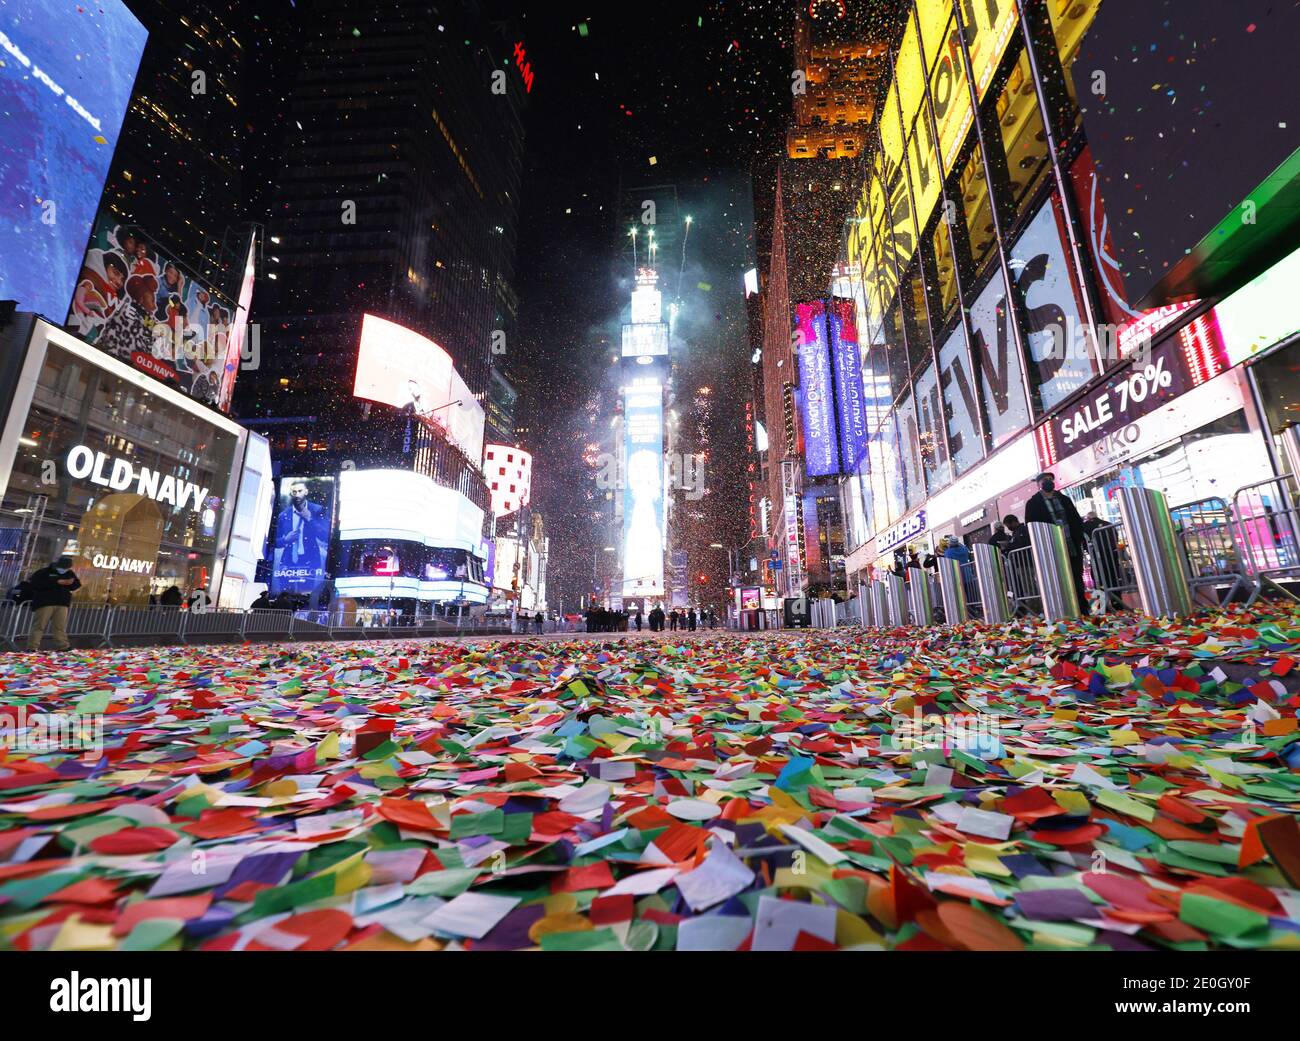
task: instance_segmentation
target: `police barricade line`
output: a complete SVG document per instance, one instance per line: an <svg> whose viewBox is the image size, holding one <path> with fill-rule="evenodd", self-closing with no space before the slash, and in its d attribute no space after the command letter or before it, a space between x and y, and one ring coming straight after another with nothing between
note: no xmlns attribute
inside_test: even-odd
<svg viewBox="0 0 1300 1041"><path fill-rule="evenodd" d="M1287 478L1273 478L1242 487L1234 494L1232 512L1233 528L1246 569L1255 584L1246 601L1251 604L1266 589L1296 599L1296 592L1282 583L1300 579L1300 497L1296 493L1294 481Z"/></svg>
<svg viewBox="0 0 1300 1041"><path fill-rule="evenodd" d="M241 636L245 639L267 637L288 637L292 628L293 612L288 610L271 608L249 609L245 614Z"/></svg>
<svg viewBox="0 0 1300 1041"><path fill-rule="evenodd" d="M1041 614L1041 598L1038 587L1038 580L1034 565L1031 546L1025 546L1008 552L1005 556L1006 575L1013 604L1015 615L1034 614Z"/></svg>
<svg viewBox="0 0 1300 1041"><path fill-rule="evenodd" d="M19 641L25 638L31 624L29 603L16 603L12 601L0 602L0 642L12 649L18 649Z"/></svg>
<svg viewBox="0 0 1300 1041"><path fill-rule="evenodd" d="M179 606L154 606L145 608L135 607L119 607L113 610L106 634L106 641L110 646L118 641L142 638L155 639L167 636L181 641L185 614Z"/></svg>
<svg viewBox="0 0 1300 1041"><path fill-rule="evenodd" d="M85 605L73 604L69 610L66 632L70 640L94 640L96 646L102 646L108 643L114 607L102 605Z"/></svg>
<svg viewBox="0 0 1300 1041"><path fill-rule="evenodd" d="M1248 598L1251 603L1257 594L1254 590L1257 581L1250 576L1250 570L1239 543L1232 509L1222 497L1214 496L1170 508L1170 519L1189 588L1194 596L1199 595L1213 607L1233 601L1248 591L1252 591Z"/></svg>
<svg viewBox="0 0 1300 1041"><path fill-rule="evenodd" d="M1088 536L1089 573L1092 581L1092 587L1097 596L1099 609L1105 612L1125 608L1124 596L1136 594L1138 588L1135 569L1123 541L1123 528L1118 522L1097 526Z"/></svg>
<svg viewBox="0 0 1300 1041"><path fill-rule="evenodd" d="M245 619L243 611L224 609L196 610L192 608L181 613L181 626L180 639L184 642L204 642L221 639L242 639Z"/></svg>
<svg viewBox="0 0 1300 1041"><path fill-rule="evenodd" d="M967 611L970 617L982 618L983 614L979 584L974 559L959 564L960 580Z"/></svg>

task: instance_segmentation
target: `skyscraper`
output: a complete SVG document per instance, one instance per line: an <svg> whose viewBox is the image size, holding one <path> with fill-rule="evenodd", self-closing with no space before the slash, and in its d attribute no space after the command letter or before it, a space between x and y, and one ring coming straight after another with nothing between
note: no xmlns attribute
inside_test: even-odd
<svg viewBox="0 0 1300 1041"><path fill-rule="evenodd" d="M313 0L302 7L306 40L286 113L284 154L266 245L269 281L257 300L263 367L246 381L239 411L254 426L271 420L279 449L355 459L393 456L397 428L351 397L361 319L368 312L407 327L443 347L479 405L487 403L491 359L509 342L514 296L511 285L523 134L520 113L528 90L508 38L473 2L442 9L419 0L381 0L362 9L347 0Z"/></svg>
<svg viewBox="0 0 1300 1041"><path fill-rule="evenodd" d="M243 217L245 107L254 91L253 29L246 5L230 0L194 0L179 14L162 0L134 0L132 10L150 32L134 91L101 202L121 222L140 226L167 254L180 258L201 280L233 297L237 296L248 245L247 236L234 230ZM270 27L261 25L256 32L265 35Z"/></svg>

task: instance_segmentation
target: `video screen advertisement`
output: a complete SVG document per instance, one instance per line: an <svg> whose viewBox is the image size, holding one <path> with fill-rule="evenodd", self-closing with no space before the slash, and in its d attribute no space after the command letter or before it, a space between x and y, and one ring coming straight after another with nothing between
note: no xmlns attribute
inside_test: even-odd
<svg viewBox="0 0 1300 1041"><path fill-rule="evenodd" d="M663 448L663 388L657 377L638 377L624 389L624 431L626 464L623 541L624 552L622 596L662 596L664 592L663 541L664 506L663 499L664 471Z"/></svg>
<svg viewBox="0 0 1300 1041"><path fill-rule="evenodd" d="M302 595L315 599L327 581L327 566L335 512L335 478L282 476L275 514L270 591L272 597L283 592Z"/></svg>
<svg viewBox="0 0 1300 1041"><path fill-rule="evenodd" d="M798 361L800 384L799 402L803 424L806 472L811 478L839 473L839 447L836 440L836 425L832 370L827 338L827 319L825 302L820 300L796 304L796 325L799 335Z"/></svg>
<svg viewBox="0 0 1300 1041"><path fill-rule="evenodd" d="M147 38L146 30L121 0L99 0L91 5L73 0L0 0L0 96L4 98L4 131L0 139L0 298L17 300L19 309L37 312L57 322L66 314Z"/></svg>
<svg viewBox="0 0 1300 1041"><path fill-rule="evenodd" d="M97 221L79 273L64 326L98 348L179 389L195 400L226 412L229 408L248 312L240 312L235 303L198 281L178 260L161 250L141 227L119 222L113 214L103 211ZM246 268L244 288L251 301L251 279Z"/></svg>
<svg viewBox="0 0 1300 1041"><path fill-rule="evenodd" d="M384 404L436 426L476 465L482 461L486 412L456 371L451 356L434 341L402 325L367 313L363 321L353 393L355 397Z"/></svg>
<svg viewBox="0 0 1300 1041"><path fill-rule="evenodd" d="M830 302L828 317L829 342L833 365L841 465L848 471L866 450L870 432L867 427L866 398L857 330L855 305L851 299L833 298Z"/></svg>

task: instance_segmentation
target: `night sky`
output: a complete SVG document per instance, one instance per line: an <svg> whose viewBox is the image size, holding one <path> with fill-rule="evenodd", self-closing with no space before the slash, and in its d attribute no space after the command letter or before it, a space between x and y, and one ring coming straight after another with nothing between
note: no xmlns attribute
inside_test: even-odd
<svg viewBox="0 0 1300 1041"><path fill-rule="evenodd" d="M490 9L518 18L534 77L526 120L525 160L516 283L520 298L520 334L527 371L520 408L536 453L534 498L551 534L550 586L552 603L561 591L572 606L590 578L593 533L578 489L593 476L582 460L583 442L575 423L608 371L608 354L593 345L615 325L627 301L620 250L623 231L615 213L620 184L699 182L738 172L750 172L761 204L789 115L792 7L788 0L748 0L741 2L642 5L498 4ZM742 407L743 387L720 388L734 408ZM707 235L706 221L700 220L693 235ZM688 252L708 247L700 240L688 244Z"/></svg>

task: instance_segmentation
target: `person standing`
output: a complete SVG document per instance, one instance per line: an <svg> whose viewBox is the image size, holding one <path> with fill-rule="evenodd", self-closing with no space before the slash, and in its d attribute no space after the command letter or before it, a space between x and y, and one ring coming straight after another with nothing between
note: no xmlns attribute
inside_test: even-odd
<svg viewBox="0 0 1300 1041"><path fill-rule="evenodd" d="M1085 615L1090 613L1083 578L1083 552L1085 537L1082 521L1073 502L1066 496L1056 490L1054 473L1042 472L1036 479L1039 489L1026 503L1026 522L1041 522L1052 523L1064 528L1080 611Z"/></svg>
<svg viewBox="0 0 1300 1041"><path fill-rule="evenodd" d="M695 608L691 607L688 611L687 615L687 619L689 631L696 631L697 625L697 614Z"/></svg>
<svg viewBox="0 0 1300 1041"><path fill-rule="evenodd" d="M48 627L51 631L57 650L67 650L70 646L66 629L72 593L82 585L72 569L72 559L66 556L62 556L46 567L36 572L28 579L33 613L33 619L28 640L28 651L38 651Z"/></svg>
<svg viewBox="0 0 1300 1041"><path fill-rule="evenodd" d="M678 627L679 619L678 611L674 608L669 615L670 627L671 631L677 631Z"/></svg>
<svg viewBox="0 0 1300 1041"><path fill-rule="evenodd" d="M642 629L642 623L643 621L642 610L640 606L638 606L635 611L634 619L636 632L640 632Z"/></svg>
<svg viewBox="0 0 1300 1041"><path fill-rule="evenodd" d="M537 633L543 633L544 629L544 617L541 611L537 611L534 618Z"/></svg>
<svg viewBox="0 0 1300 1041"><path fill-rule="evenodd" d="M994 524L992 536L989 539L989 543L997 548L1005 554L1008 545L1011 539L1011 534L1008 532L1005 521L999 521Z"/></svg>

